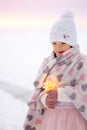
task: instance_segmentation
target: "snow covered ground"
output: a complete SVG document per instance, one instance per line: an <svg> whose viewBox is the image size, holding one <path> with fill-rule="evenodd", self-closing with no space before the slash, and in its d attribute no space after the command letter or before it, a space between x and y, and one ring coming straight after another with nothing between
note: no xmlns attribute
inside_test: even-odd
<svg viewBox="0 0 87 130"><path fill-rule="evenodd" d="M28 109L27 103L19 99L17 99L14 97L9 93L1 89L0 90L0 130L23 130L23 124L25 119L26 113Z"/></svg>

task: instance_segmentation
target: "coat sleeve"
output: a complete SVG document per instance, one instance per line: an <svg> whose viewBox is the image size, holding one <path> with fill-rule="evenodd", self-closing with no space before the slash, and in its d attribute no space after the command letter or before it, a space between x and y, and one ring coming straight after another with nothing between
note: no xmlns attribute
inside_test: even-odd
<svg viewBox="0 0 87 130"><path fill-rule="evenodd" d="M65 92L66 94L70 99L73 103L77 109L81 114L84 118L86 121L87 119L87 62L85 62L83 66L82 70L80 74L80 77L78 85L74 86L65 86Z"/></svg>
<svg viewBox="0 0 87 130"><path fill-rule="evenodd" d="M43 89L42 89L38 87L40 84L39 80L42 73L44 67L46 66L47 62L47 58L45 58L40 66L38 70L36 79L35 79L34 83L33 83L35 88L33 94L32 94L30 99L27 104L28 104L28 106L32 109L36 109L36 106L39 110L44 108L44 106L41 101L40 98L43 92Z"/></svg>

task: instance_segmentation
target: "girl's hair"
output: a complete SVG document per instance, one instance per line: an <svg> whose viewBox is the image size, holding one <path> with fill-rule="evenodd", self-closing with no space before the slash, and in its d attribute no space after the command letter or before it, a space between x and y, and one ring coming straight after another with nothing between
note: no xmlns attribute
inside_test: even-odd
<svg viewBox="0 0 87 130"><path fill-rule="evenodd" d="M71 49L73 46L70 46Z"/></svg>
<svg viewBox="0 0 87 130"><path fill-rule="evenodd" d="M56 59L57 56L55 52L54 51L54 56Z"/></svg>

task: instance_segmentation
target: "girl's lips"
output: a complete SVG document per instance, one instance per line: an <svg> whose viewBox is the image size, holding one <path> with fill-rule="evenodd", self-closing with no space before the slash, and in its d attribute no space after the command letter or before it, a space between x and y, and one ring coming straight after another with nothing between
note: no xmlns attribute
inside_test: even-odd
<svg viewBox="0 0 87 130"><path fill-rule="evenodd" d="M63 53L65 51L60 51L57 53Z"/></svg>

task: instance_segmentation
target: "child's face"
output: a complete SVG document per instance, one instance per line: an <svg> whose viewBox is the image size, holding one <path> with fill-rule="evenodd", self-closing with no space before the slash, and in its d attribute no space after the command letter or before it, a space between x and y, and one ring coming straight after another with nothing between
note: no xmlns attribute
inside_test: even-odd
<svg viewBox="0 0 87 130"><path fill-rule="evenodd" d="M70 49L70 45L67 44L59 41L55 41L52 43L53 49L53 50L56 54L65 52L66 51L69 49Z"/></svg>

